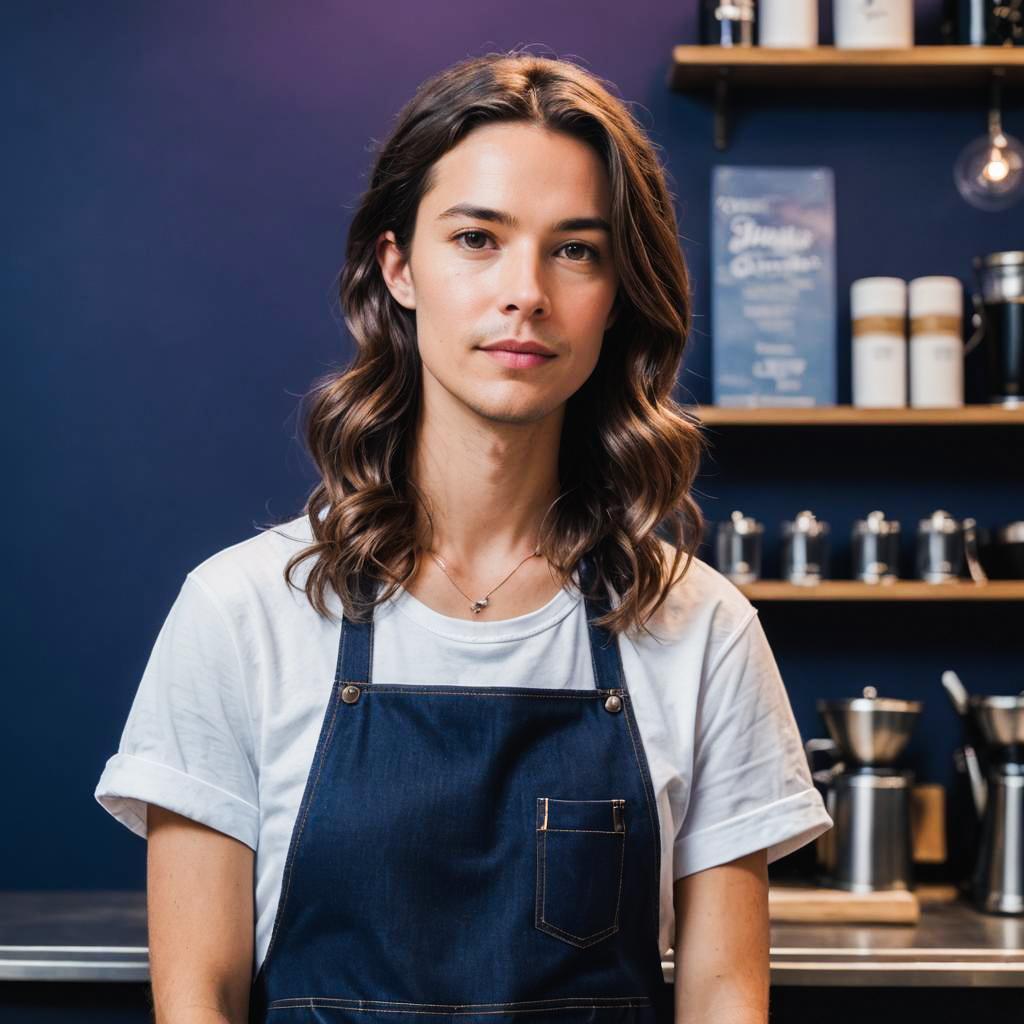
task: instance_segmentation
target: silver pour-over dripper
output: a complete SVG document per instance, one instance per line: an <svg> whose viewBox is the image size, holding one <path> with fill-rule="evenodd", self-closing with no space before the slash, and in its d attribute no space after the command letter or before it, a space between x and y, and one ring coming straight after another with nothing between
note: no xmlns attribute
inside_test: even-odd
<svg viewBox="0 0 1024 1024"><path fill-rule="evenodd" d="M867 686L859 698L817 701L817 706L831 739L812 739L805 745L815 783L821 788L835 827L817 840L817 856L822 884L854 892L913 888L910 802L914 773L892 767L905 748L922 707L922 702L878 697L874 687ZM824 750L836 761L827 771L814 771L813 754Z"/></svg>

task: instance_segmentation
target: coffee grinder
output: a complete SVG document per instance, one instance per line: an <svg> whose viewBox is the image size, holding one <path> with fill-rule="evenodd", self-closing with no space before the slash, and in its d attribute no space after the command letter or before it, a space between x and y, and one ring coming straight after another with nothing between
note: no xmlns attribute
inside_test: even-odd
<svg viewBox="0 0 1024 1024"><path fill-rule="evenodd" d="M905 748L923 703L916 701L878 697L875 688L868 685L860 698L817 700L817 707L831 738L808 740L806 750L815 784L821 790L835 827L817 838L816 847L819 885L860 893L887 890L913 890L911 794L915 773L895 766ZM814 756L821 751L829 755L834 763L825 770L815 770Z"/></svg>

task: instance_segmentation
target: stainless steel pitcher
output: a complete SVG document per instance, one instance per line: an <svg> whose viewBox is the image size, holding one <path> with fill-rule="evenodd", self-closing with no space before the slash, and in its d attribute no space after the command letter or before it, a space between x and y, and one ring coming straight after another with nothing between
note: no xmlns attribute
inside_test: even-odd
<svg viewBox="0 0 1024 1024"><path fill-rule="evenodd" d="M987 744L990 765L987 780L975 774L980 783L972 787L977 811L982 821L981 839L971 884L974 903L981 911L997 914L1024 915L1024 694L1017 696L972 696L969 700L970 710ZM969 763L975 752L967 746L964 751Z"/></svg>

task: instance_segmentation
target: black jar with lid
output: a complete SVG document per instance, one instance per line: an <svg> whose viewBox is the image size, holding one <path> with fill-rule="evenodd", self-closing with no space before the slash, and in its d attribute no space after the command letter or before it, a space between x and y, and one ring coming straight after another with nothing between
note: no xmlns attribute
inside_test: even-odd
<svg viewBox="0 0 1024 1024"><path fill-rule="evenodd" d="M965 374L970 372L972 399L981 390L980 402L1014 408L1024 408L1024 249L991 253L973 258L975 289L972 295L974 332L965 345Z"/></svg>

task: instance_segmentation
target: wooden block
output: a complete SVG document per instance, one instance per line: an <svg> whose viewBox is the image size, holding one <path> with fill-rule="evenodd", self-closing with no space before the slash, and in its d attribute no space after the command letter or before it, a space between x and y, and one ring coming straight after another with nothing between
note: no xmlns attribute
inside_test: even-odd
<svg viewBox="0 0 1024 1024"><path fill-rule="evenodd" d="M947 905L962 899L962 894L954 884L933 883L935 884L917 884L914 891L922 907L942 905Z"/></svg>
<svg viewBox="0 0 1024 1024"><path fill-rule="evenodd" d="M940 784L916 784L911 789L911 821L913 861L924 863L944 863L947 857L945 811L945 788Z"/></svg>
<svg viewBox="0 0 1024 1024"><path fill-rule="evenodd" d="M774 884L769 886L769 918L775 922L846 923L873 923L916 924L920 917L920 902L915 894L909 891L883 891L860 894L822 887L800 887Z"/></svg>

